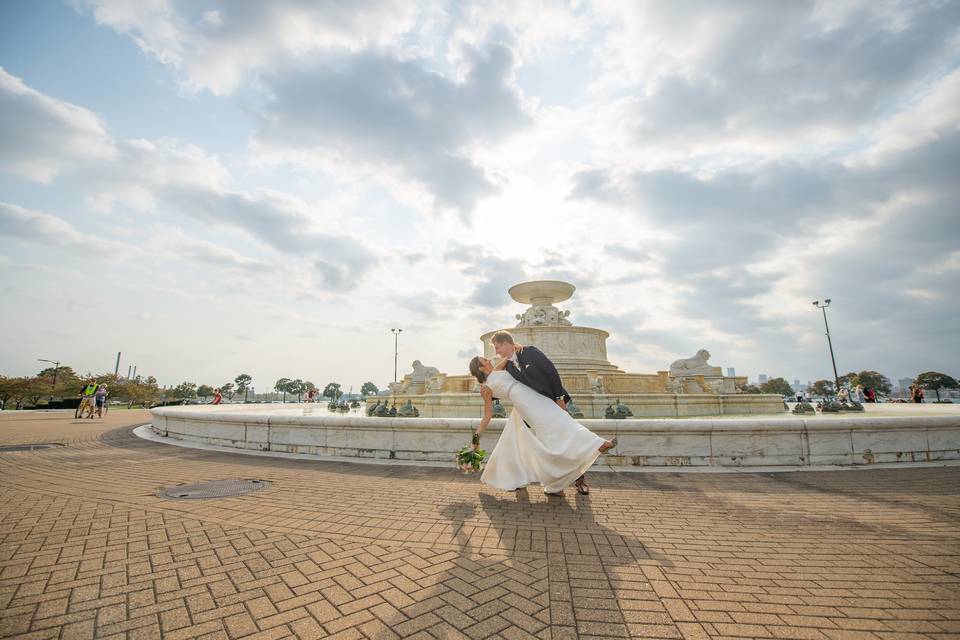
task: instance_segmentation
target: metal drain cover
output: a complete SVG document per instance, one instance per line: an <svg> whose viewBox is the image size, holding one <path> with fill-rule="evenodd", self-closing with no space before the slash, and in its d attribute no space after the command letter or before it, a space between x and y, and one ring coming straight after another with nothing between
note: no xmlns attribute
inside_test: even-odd
<svg viewBox="0 0 960 640"><path fill-rule="evenodd" d="M7 451L31 451L37 449L47 449L65 446L60 443L34 443L31 444L0 445L0 452Z"/></svg>
<svg viewBox="0 0 960 640"><path fill-rule="evenodd" d="M232 480L218 480L186 485L181 485L167 488L157 494L160 497L175 499L204 499L240 496L271 486L269 482L261 480L234 479Z"/></svg>

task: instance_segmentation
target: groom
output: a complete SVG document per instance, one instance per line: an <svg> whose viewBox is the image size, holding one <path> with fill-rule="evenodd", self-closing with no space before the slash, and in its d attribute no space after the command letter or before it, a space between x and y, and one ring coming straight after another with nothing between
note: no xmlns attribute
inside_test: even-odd
<svg viewBox="0 0 960 640"><path fill-rule="evenodd" d="M537 392L556 402L564 411L571 398L564 388L559 374L555 366L545 354L536 347L516 344L511 334L506 331L497 331L491 339L491 343L498 356L509 361L506 368L513 378L525 384ZM578 493L586 495L589 491L583 474L575 482Z"/></svg>

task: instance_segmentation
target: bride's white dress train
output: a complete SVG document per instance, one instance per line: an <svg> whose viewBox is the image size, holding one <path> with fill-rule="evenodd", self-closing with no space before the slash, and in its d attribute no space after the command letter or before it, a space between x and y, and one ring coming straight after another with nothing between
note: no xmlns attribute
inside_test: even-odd
<svg viewBox="0 0 960 640"><path fill-rule="evenodd" d="M498 398L511 400L514 407L507 419L502 433L484 469L481 480L485 483L498 488L511 490L534 483L540 483L546 492L559 492L571 484L592 465L600 454L598 449L605 441L577 422L553 401L514 379L507 371L493 371L485 382Z"/></svg>

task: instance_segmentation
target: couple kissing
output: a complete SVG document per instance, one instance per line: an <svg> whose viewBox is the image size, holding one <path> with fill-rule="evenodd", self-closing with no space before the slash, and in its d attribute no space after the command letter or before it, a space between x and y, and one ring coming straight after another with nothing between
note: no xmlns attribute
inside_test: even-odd
<svg viewBox="0 0 960 640"><path fill-rule="evenodd" d="M562 496L565 488L573 484L581 495L590 494L584 475L599 456L616 446L616 439L608 442L574 420L566 410L566 403L570 400L555 366L537 347L517 345L509 332L499 331L491 338L492 345L500 359L496 365L485 357L476 356L469 363L470 372L481 384L481 393L484 403L483 416L474 436L473 448L478 448L480 435L486 430L492 418L494 398L509 400L514 405L501 435L484 469L481 479L484 483L505 490L514 490L535 483L542 485L547 496Z"/></svg>

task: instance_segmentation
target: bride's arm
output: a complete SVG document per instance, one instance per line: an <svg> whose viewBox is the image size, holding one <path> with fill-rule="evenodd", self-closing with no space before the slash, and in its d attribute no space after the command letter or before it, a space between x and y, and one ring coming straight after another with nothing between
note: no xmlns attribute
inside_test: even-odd
<svg viewBox="0 0 960 640"><path fill-rule="evenodd" d="M478 436L486 429L492 419L493 409L493 403L492 392L487 386L481 386L481 395L484 401L483 414L482 418L476 432Z"/></svg>
<svg viewBox="0 0 960 640"><path fill-rule="evenodd" d="M495 365L493 367L494 370L504 370L506 367L509 360L505 358L501 358L499 362Z"/></svg>

